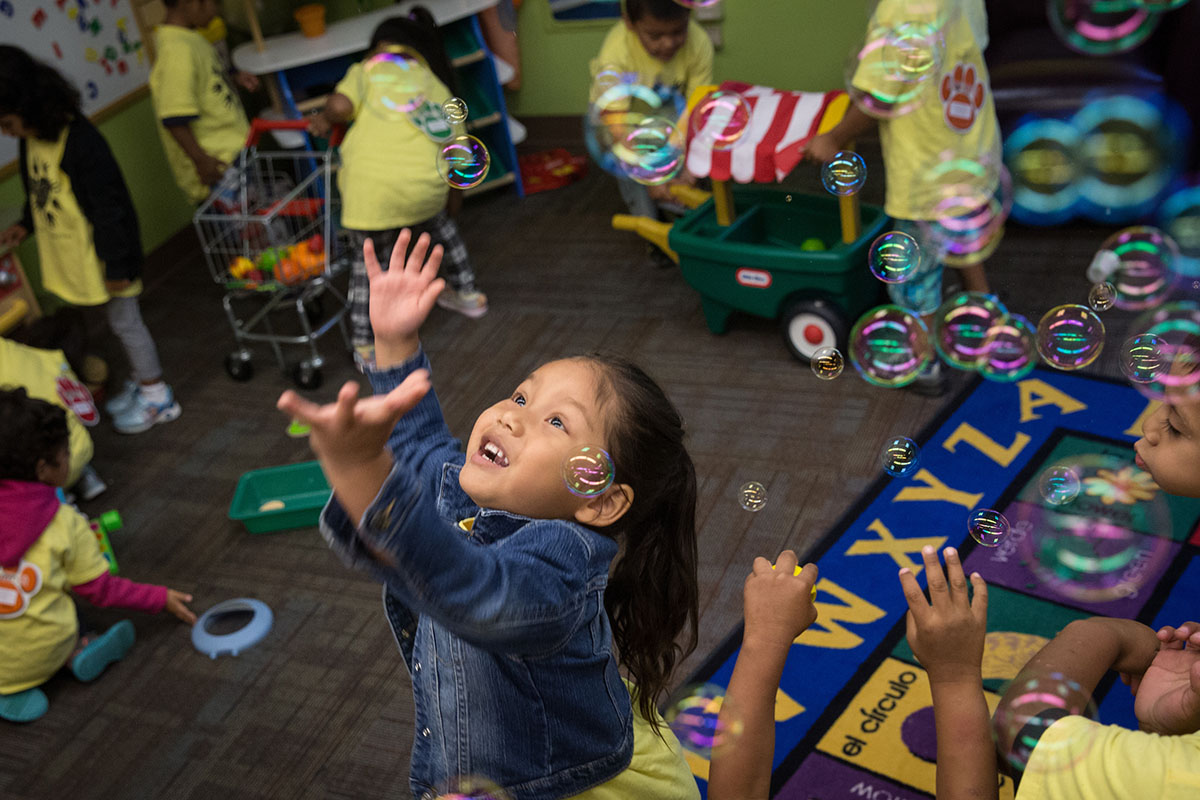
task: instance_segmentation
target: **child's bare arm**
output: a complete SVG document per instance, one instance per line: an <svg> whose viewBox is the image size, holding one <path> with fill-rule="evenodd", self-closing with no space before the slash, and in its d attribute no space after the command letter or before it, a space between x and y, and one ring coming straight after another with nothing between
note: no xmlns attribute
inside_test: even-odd
<svg viewBox="0 0 1200 800"><path fill-rule="evenodd" d="M354 109L352 101L346 96L337 92L333 92L328 96L324 107L310 119L308 130L314 135L324 137L328 135L333 126L345 123L354 117Z"/></svg>
<svg viewBox="0 0 1200 800"><path fill-rule="evenodd" d="M831 160L836 153L844 148L849 143L859 138L874 129L877 123L876 119L866 114L853 103L850 103L841 121L831 130L814 137L805 150L805 159L823 164Z"/></svg>

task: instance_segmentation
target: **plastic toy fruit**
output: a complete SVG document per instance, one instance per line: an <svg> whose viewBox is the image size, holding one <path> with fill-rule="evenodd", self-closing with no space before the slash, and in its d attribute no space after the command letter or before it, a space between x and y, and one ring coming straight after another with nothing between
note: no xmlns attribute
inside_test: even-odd
<svg viewBox="0 0 1200 800"><path fill-rule="evenodd" d="M245 257L240 256L235 258L230 267L230 273L233 278L240 279L244 277L250 272L255 269L254 263Z"/></svg>
<svg viewBox="0 0 1200 800"><path fill-rule="evenodd" d="M264 272L272 272L276 269L277 263L286 257L286 252L281 248L268 248L263 251L258 260L257 268Z"/></svg>
<svg viewBox="0 0 1200 800"><path fill-rule="evenodd" d="M320 234L316 234L307 240L305 244L308 250L313 253L324 253L324 237Z"/></svg>

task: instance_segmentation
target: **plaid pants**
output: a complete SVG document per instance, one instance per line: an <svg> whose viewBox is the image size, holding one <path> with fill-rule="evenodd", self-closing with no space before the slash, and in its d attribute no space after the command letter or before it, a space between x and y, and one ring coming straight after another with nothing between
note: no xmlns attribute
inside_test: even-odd
<svg viewBox="0 0 1200 800"><path fill-rule="evenodd" d="M349 291L352 343L356 349L373 346L374 338L369 315L369 287L362 247L368 238L372 239L377 257L383 269L387 271L393 248L402 229L402 227L377 231L346 230L355 254L350 276ZM423 233L429 233L433 244L442 244L444 252L440 273L455 291L473 291L475 277L465 244L462 240L457 225L444 210L426 221L410 226L414 241Z"/></svg>

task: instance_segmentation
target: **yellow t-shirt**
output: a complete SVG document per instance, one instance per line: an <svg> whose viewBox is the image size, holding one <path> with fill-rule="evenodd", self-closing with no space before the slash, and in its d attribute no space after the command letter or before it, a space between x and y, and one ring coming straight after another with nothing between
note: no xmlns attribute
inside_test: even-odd
<svg viewBox="0 0 1200 800"><path fill-rule="evenodd" d="M1081 716L1067 716L1053 723L1042 735L1031 755L1018 789L1016 800L1193 800L1200 797L1200 732L1181 736L1163 736L1095 722Z"/></svg>
<svg viewBox="0 0 1200 800"><path fill-rule="evenodd" d="M0 387L24 387L30 397L47 401L66 409L69 439L70 469L67 485L73 485L93 455L93 443L84 425L95 425L100 419L91 395L71 371L61 351L36 349L0 337Z"/></svg>
<svg viewBox="0 0 1200 800"><path fill-rule="evenodd" d="M74 507L63 504L39 538L24 555L14 571L0 566L0 637L4 644L0 649L0 694L10 694L40 685L66 663L76 643L78 624L75 608L68 589L95 579L109 569L87 520Z"/></svg>
<svg viewBox="0 0 1200 800"><path fill-rule="evenodd" d="M680 93L686 101L697 87L712 83L714 49L711 41L701 26L693 20L689 20L687 37L684 44L669 61L663 62L650 55L642 45L634 31L621 20L608 33L597 56L591 61L591 73L594 77L603 68L614 67L624 73L637 73L639 84L655 88L665 87Z"/></svg>
<svg viewBox="0 0 1200 800"><path fill-rule="evenodd" d="M104 284L105 267L95 250L92 225L82 211L72 190L70 178L62 168L61 163L70 127L65 125L56 141L46 141L32 136L26 140L26 163L31 185L45 187L45 194L35 191L30 203L44 289L70 303L79 306L93 306L107 303L111 296ZM139 278L115 295L123 297L137 296L143 288Z"/></svg>
<svg viewBox="0 0 1200 800"><path fill-rule="evenodd" d="M940 0L940 8L949 19L940 27L944 31L945 49L939 73L928 78L918 107L891 119L879 119L879 129L886 174L885 212L897 219L921 219L929 216L928 199L930 187L924 185L923 178L947 150L972 160L989 159L996 168L1000 162L1000 140L994 104L982 51L987 42L987 23L983 0ZM881 0L869 27L873 36L910 20L905 0ZM892 87L880 87L869 64L861 64L852 81L856 88L885 93ZM878 48L868 57L877 58L882 51Z"/></svg>
<svg viewBox="0 0 1200 800"><path fill-rule="evenodd" d="M429 219L445 208L449 187L438 174L437 159L443 145L457 134L445 118L441 105L451 96L447 87L426 68L427 87L423 104L405 114L380 112L375 109L369 97L371 90L362 64L354 64L336 87L336 92L349 98L355 115L341 147L341 163L338 180L342 196L341 220L343 227L356 230L381 230L415 224Z"/></svg>
<svg viewBox="0 0 1200 800"><path fill-rule="evenodd" d="M573 796L568 800L627 800L631 798L653 798L657 800L700 800L699 788L684 758L681 744L659 716L661 739L651 725L640 713L635 703L633 710L634 749L630 765L620 773L602 784ZM624 681L631 692L635 691L630 681Z"/></svg>
<svg viewBox="0 0 1200 800"><path fill-rule="evenodd" d="M190 128L200 147L210 155L229 164L245 145L249 125L238 98L228 82L212 45L198 31L164 23L155 30L157 59L151 70L149 83L157 119L162 120L191 117ZM194 203L202 202L209 195L209 188L202 184L193 163L164 126L160 125L160 134L168 161L179 185Z"/></svg>

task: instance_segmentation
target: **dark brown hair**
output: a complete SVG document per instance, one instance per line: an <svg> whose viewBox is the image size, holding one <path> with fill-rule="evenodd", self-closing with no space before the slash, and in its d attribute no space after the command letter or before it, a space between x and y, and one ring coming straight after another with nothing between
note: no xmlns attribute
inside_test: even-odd
<svg viewBox="0 0 1200 800"><path fill-rule="evenodd" d="M52 67L33 58L21 48L0 44L0 114L14 114L21 119L24 126L31 128L39 139L51 141L56 140L63 128L80 113L80 92Z"/></svg>
<svg viewBox="0 0 1200 800"><path fill-rule="evenodd" d="M29 397L24 387L12 389L0 389L0 480L37 481L37 464L43 460L52 465L57 464L63 449L68 446L69 436L65 410L46 401Z"/></svg>

